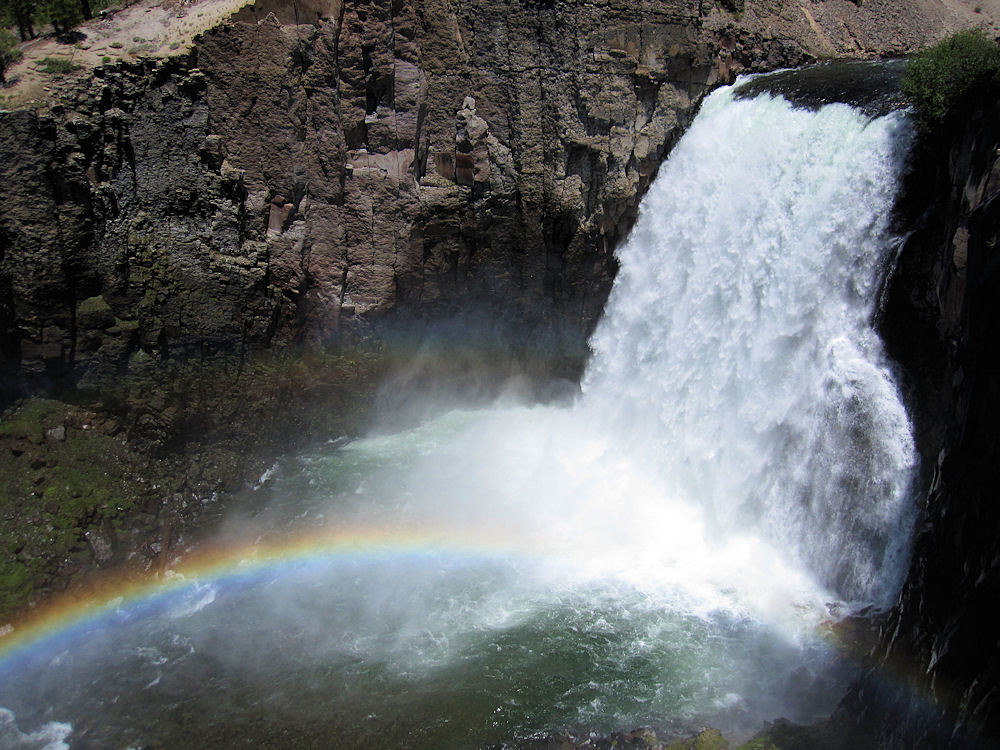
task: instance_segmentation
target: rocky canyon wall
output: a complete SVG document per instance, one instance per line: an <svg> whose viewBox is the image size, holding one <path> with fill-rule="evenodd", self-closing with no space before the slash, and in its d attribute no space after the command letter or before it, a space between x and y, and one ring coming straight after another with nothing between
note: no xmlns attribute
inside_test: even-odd
<svg viewBox="0 0 1000 750"><path fill-rule="evenodd" d="M141 567L160 564L184 532L204 525L205 501L259 475L274 452L307 439L355 431L385 371L379 335L453 325L462 341L438 359L453 362L458 347L544 358L542 368L572 377L583 358L587 331L600 311L614 272L613 244L629 226L642 192L705 89L741 65L767 67L810 59L802 46L737 26L731 10L686 0L661 3L461 3L424 0L320 3L262 0L200 38L191 51L170 58L115 61L66 82L36 105L0 113L0 408L22 396L48 392L66 401L22 405L0 423L0 617L99 566L131 559Z"/></svg>
<svg viewBox="0 0 1000 750"><path fill-rule="evenodd" d="M5 188L2 339L8 390L19 391L39 375L87 387L128 370L133 359L163 361L237 352L305 339L335 340L390 312L432 314L479 308L488 319L516 321L524 337L553 334L562 316L581 329L598 314L613 271L611 250L665 149L702 93L718 76L716 60L695 26L696 10L681 3L589 13L553 5L515 8L377 2L309 8L294 3L250 8L206 36L188 58L107 68L45 112L19 111L3 115L2 158Z"/></svg>

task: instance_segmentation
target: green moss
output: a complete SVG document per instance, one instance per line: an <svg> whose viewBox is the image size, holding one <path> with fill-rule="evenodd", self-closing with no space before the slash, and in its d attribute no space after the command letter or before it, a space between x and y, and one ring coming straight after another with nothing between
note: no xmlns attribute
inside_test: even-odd
<svg viewBox="0 0 1000 750"><path fill-rule="evenodd" d="M97 296L88 298L81 301L77 304L77 315L87 315L98 314L102 315L111 312L111 308L103 297L99 295Z"/></svg>
<svg viewBox="0 0 1000 750"><path fill-rule="evenodd" d="M19 561L8 551L9 556L0 557L0 613L10 613L27 603L34 589L37 573L31 564Z"/></svg>
<svg viewBox="0 0 1000 750"><path fill-rule="evenodd" d="M937 128L948 116L961 114L969 100L974 97L995 98L1000 91L1000 44L988 37L984 31L977 29L959 33L919 53L908 64L903 80L903 92L913 105L918 125L925 132Z"/></svg>
<svg viewBox="0 0 1000 750"><path fill-rule="evenodd" d="M720 731L716 729L706 729L699 734L691 746L692 750L727 750L729 746L727 741L723 737Z"/></svg>
<svg viewBox="0 0 1000 750"><path fill-rule="evenodd" d="M0 622L36 593L63 581L76 567L95 565L87 540L91 529L108 540L113 530L124 531L118 542L156 527L155 510L146 510L152 500L158 508L176 493L239 490L248 476L256 476L269 461L275 445L289 450L308 441L363 431L387 363L381 348L359 346L335 351L316 349L271 352L246 358L233 356L179 363L139 349L131 354L127 373L112 376L92 393L77 392L78 399L90 399L91 408L44 399L28 400L0 418ZM116 319L117 338L126 341L137 323ZM101 303L88 300L80 304L92 313L105 311Z"/></svg>
<svg viewBox="0 0 1000 750"><path fill-rule="evenodd" d="M57 401L45 399L33 399L24 403L19 407L11 411L0 419L0 437L17 438L27 439L33 442L41 442L44 438L44 431L63 423L70 408L65 404Z"/></svg>
<svg viewBox="0 0 1000 750"><path fill-rule="evenodd" d="M76 306L76 318L78 327L85 330L109 329L115 322L115 317L111 308L102 296L96 296L80 301Z"/></svg>
<svg viewBox="0 0 1000 750"><path fill-rule="evenodd" d="M142 458L131 454L118 440L93 428L93 414L72 405L50 400L38 399L26 401L0 421L0 618L24 604L33 592L47 585L64 565L81 556L89 558L85 535L88 530L101 528L132 511L145 494L145 483L135 478L142 475Z"/></svg>
<svg viewBox="0 0 1000 750"><path fill-rule="evenodd" d="M684 740L675 740L666 746L666 750L728 750L729 745L719 730L709 728L703 730L695 737Z"/></svg>

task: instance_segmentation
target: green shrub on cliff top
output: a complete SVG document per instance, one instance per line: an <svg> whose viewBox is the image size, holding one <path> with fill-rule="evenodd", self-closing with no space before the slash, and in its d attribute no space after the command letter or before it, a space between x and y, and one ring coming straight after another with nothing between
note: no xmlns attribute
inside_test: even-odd
<svg viewBox="0 0 1000 750"><path fill-rule="evenodd" d="M71 59L59 57L48 56L41 60L41 71L56 76L61 76L80 69L80 66L73 63Z"/></svg>
<svg viewBox="0 0 1000 750"><path fill-rule="evenodd" d="M903 80L903 91L914 107L918 124L923 130L930 130L941 124L951 113L960 112L972 96L995 96L1000 90L1000 44L989 38L984 31L977 29L959 33L921 52L909 62Z"/></svg>

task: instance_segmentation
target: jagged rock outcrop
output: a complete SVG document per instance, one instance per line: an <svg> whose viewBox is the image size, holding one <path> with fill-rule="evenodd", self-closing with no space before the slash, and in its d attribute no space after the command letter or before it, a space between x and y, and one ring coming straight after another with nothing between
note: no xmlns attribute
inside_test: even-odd
<svg viewBox="0 0 1000 750"><path fill-rule="evenodd" d="M40 375L96 387L100 376L126 373L136 353L160 360L205 356L314 337L326 340L391 309L439 311L480 306L488 316L516 320L524 336L550 332L557 314L542 299L569 307L575 328L598 314L614 268L610 251L670 140L699 96L718 77L711 51L699 35L690 8L629 10L610 28L603 13L562 13L556 6L456 13L448 5L375 3L319 8L304 25L274 13L305 15L297 5L247 9L236 22L207 34L191 58L102 69L87 90L43 113L20 111L5 115L2 150L5 173L3 350L8 377L25 384ZM78 314L78 305L104 306L116 320ZM565 44L564 24L575 42Z"/></svg>

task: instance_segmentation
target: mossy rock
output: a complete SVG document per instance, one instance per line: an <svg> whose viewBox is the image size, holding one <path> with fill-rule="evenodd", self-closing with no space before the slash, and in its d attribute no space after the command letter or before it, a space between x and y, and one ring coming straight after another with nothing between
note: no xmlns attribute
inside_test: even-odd
<svg viewBox="0 0 1000 750"><path fill-rule="evenodd" d="M0 559L0 613L11 613L24 606L29 600L35 589L38 577L37 567L30 562L26 563L8 557L15 551L7 549Z"/></svg>
<svg viewBox="0 0 1000 750"><path fill-rule="evenodd" d="M767 738L757 737L738 747L737 750L782 750Z"/></svg>
<svg viewBox="0 0 1000 750"><path fill-rule="evenodd" d="M672 742L667 746L666 750L728 750L729 745L719 730L711 728L702 730L696 737L683 740L677 740Z"/></svg>
<svg viewBox="0 0 1000 750"><path fill-rule="evenodd" d="M112 327L115 323L115 317L112 309L103 296L98 295L81 301L77 304L76 313L77 324L80 328L90 330L102 330Z"/></svg>
<svg viewBox="0 0 1000 750"><path fill-rule="evenodd" d="M706 729L697 736L691 746L692 750L728 750L729 746L728 742L724 739L720 731L716 729Z"/></svg>
<svg viewBox="0 0 1000 750"><path fill-rule="evenodd" d="M356 434L364 427L384 361L378 350L353 349L335 352L319 350L180 363L137 350L131 356L126 375L112 373L77 397L89 399L96 411L49 399L30 399L7 412L0 421L0 619L24 605L32 595L59 581L70 564L93 568L112 561L107 549L115 546L116 529L127 534L148 507L160 508L186 492L235 492L262 470L263 455L278 445L287 448L333 435ZM91 298L80 304L85 314L103 317L111 311L102 298ZM110 317L125 332L128 323Z"/></svg>
<svg viewBox="0 0 1000 750"><path fill-rule="evenodd" d="M76 406L46 399L32 399L19 405L0 420L0 617L11 614L36 591L47 586L59 570L72 561L90 557L86 533L112 527L115 522L128 515L146 495L145 458L133 454L119 440L95 427L96 415Z"/></svg>
<svg viewBox="0 0 1000 750"><path fill-rule="evenodd" d="M22 439L37 443L44 441L45 430L64 424L72 407L61 402L47 399L32 399L9 411L0 418L0 438Z"/></svg>

